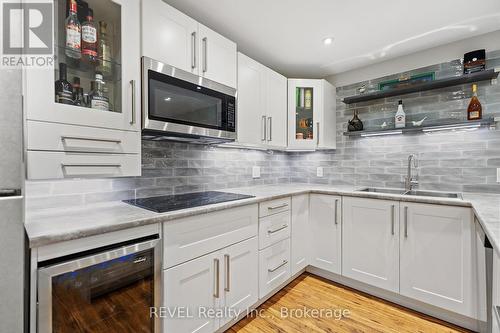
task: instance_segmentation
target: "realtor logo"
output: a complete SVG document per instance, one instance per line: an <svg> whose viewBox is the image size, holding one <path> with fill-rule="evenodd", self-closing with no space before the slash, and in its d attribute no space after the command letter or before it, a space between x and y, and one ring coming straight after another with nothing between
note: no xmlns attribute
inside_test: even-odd
<svg viewBox="0 0 500 333"><path fill-rule="evenodd" d="M0 0L2 11L2 66L45 66L50 59L46 56L50 55L52 60L53 48L53 7L52 2L43 1L31 2L24 2L8 0Z"/></svg>

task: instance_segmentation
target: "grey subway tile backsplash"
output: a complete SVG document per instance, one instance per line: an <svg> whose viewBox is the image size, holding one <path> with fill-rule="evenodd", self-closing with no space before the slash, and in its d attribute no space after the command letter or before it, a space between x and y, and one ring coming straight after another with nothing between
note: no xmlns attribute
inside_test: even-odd
<svg viewBox="0 0 500 333"><path fill-rule="evenodd" d="M437 122L441 119L466 119L466 110L471 94L470 85L452 87L350 105L341 102L342 98L357 93L357 88L363 85L373 84L400 77L400 73L384 77L337 88L337 150L309 152L270 152L255 150L215 147L182 143L153 141L142 141L142 177L105 179L27 182L27 206L33 209L79 205L104 201L207 190L221 190L229 188L268 184L303 183L339 185L348 184L363 186L402 187L405 174L407 158L410 153L417 154L419 161L418 175L421 189L434 190L500 193L500 184L496 183L496 168L500 167L500 130L481 129L473 131L411 134L407 135L354 138L343 136L354 110L358 110L360 117L368 129L377 129L385 121L389 126L393 125L398 99L403 100L408 121L417 120L427 117L424 123ZM488 82L480 82L478 89L479 99L483 106L483 117L500 116L500 84L493 85ZM461 74L460 59L450 62L417 69L408 73L436 72L438 78ZM261 166L261 178L252 179L252 166ZM315 171L318 166L324 167L324 177L318 178Z"/></svg>

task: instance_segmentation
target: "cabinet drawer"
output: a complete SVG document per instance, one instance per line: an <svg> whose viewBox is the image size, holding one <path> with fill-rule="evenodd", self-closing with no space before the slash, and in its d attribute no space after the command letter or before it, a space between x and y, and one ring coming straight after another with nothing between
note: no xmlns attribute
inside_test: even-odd
<svg viewBox="0 0 500 333"><path fill-rule="evenodd" d="M27 150L34 150L64 151L71 152L99 152L139 154L141 141L139 132L123 131L81 126L63 124L32 121L27 121Z"/></svg>
<svg viewBox="0 0 500 333"><path fill-rule="evenodd" d="M259 217L263 217L279 213L281 212L290 210L291 202L291 201L290 197L286 197L265 202L259 204Z"/></svg>
<svg viewBox="0 0 500 333"><path fill-rule="evenodd" d="M286 239L259 252L259 298L262 298L279 286L288 279L291 277L290 268L290 240Z"/></svg>
<svg viewBox="0 0 500 333"><path fill-rule="evenodd" d="M259 249L263 249L267 247L280 241L290 237L290 211L286 211L280 213L261 218L259 221Z"/></svg>
<svg viewBox="0 0 500 333"><path fill-rule="evenodd" d="M27 151L27 167L28 179L53 179L70 178L103 177L141 176L141 154L118 154L84 153L54 152L42 151Z"/></svg>
<svg viewBox="0 0 500 333"><path fill-rule="evenodd" d="M248 239L257 235L258 221L258 210L257 205L248 205L237 208L219 211L197 216L188 217L165 223L163 228L164 238L164 260L163 267L167 268L220 249L243 240Z"/></svg>

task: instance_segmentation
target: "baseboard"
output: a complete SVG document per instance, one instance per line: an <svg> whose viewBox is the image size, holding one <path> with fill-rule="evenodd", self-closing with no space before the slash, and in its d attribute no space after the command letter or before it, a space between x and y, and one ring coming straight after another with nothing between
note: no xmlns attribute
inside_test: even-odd
<svg viewBox="0 0 500 333"><path fill-rule="evenodd" d="M418 301L409 298L386 290L371 286L355 280L311 266L307 266L306 271L309 273L346 286L380 298L399 305L430 316L476 332L480 332L483 331L485 323L473 318L468 317L446 310Z"/></svg>

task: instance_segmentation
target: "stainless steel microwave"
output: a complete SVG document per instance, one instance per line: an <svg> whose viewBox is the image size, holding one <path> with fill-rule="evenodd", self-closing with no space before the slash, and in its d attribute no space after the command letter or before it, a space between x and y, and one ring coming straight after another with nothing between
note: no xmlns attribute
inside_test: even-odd
<svg viewBox="0 0 500 333"><path fill-rule="evenodd" d="M159 140L170 140L203 143L216 143L232 141L236 140L236 89L218 83L143 56L142 61L142 135L144 139Z"/></svg>

